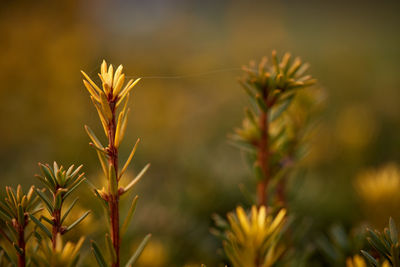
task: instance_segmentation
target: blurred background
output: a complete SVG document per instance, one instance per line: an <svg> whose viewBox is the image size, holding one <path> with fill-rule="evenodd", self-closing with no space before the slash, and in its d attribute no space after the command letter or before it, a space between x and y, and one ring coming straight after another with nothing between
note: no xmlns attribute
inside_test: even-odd
<svg viewBox="0 0 400 267"><path fill-rule="evenodd" d="M400 15L400 5L394 1L347 2L297 1L172 1L160 0L138 1L74 1L3 1L0 8L0 168L1 186L23 184L25 188L36 181L33 175L39 171L36 163L56 161L62 165L83 164L88 179L99 185L100 166L83 127L86 123L101 135L101 126L82 81L81 69L96 79L102 59L115 65L123 64L127 76L145 78L135 87L131 103L132 108L127 135L122 145L121 158L126 158L138 136L142 139L131 172L139 171L148 161L152 167L135 190L140 197L131 230L125 239L127 245L123 246L125 258L149 231L153 236L141 259L140 266L198 266L201 262L215 267L222 258L219 253L220 241L209 233L212 213L224 214L245 201L238 184L243 184L252 190L252 176L240 152L228 144L226 136L240 125L248 100L237 82L241 66L271 53L274 48L281 55L287 50L311 64L310 73L319 80L319 90L324 99L322 112L319 116L309 153L301 164L305 173L292 189L293 209L316 222L313 229L323 229L336 222L348 227L366 221L381 227L390 215L400 218L399 197L389 199L394 205L375 214L376 207L363 199L356 180L370 170L398 164L400 159ZM101 239L101 226L97 222L103 211L96 209L82 229L99 230L87 238ZM88 187L82 186L81 208L92 208L95 199Z"/></svg>

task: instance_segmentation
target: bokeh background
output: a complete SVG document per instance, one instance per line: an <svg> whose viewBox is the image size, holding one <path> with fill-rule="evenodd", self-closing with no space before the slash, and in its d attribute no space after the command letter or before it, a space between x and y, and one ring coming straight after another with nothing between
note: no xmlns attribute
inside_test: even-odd
<svg viewBox="0 0 400 267"><path fill-rule="evenodd" d="M358 196L354 180L366 170L400 161L400 15L400 6L396 1L344 2L330 1L172 1L160 0L138 1L74 1L2 1L0 11L0 185L23 183L25 187L37 181L32 176L39 171L36 163L56 161L64 165L83 164L89 180L99 184L100 167L83 128L86 123L100 133L101 127L82 82L81 69L96 78L102 59L116 65L123 64L128 76L145 78L135 87L127 136L122 146L122 157L127 157L131 147L139 136L142 141L130 172L136 172L149 161L153 165L135 191L140 197L132 226L123 249L125 258L149 231L154 235L141 260L141 266L180 266L203 263L214 266L221 261L220 241L209 233L212 213L224 214L245 201L238 184L252 188L251 173L239 151L227 143L227 134L240 125L247 99L237 82L241 66L270 53L274 48L281 55L288 50L311 64L310 73L319 80L319 89L324 101L308 154L302 165L306 172L292 189L293 209L315 221L315 229L323 229L336 222L349 227L363 221L373 221L379 226L388 219L380 213L371 217L372 210ZM94 209L93 217L81 227L89 238L100 240L102 211ZM82 208L92 208L96 200L85 185L80 191ZM384 214L395 216L392 212L396 207ZM98 233L89 234L95 228Z"/></svg>

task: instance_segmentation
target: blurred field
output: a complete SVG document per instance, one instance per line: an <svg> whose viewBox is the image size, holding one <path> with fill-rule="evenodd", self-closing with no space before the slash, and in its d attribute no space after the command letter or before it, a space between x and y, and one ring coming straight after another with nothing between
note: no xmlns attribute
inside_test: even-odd
<svg viewBox="0 0 400 267"><path fill-rule="evenodd" d="M255 2L239 1L73 1L4 1L0 9L0 126L0 167L1 185L22 183L26 189L34 180L33 175L38 172L37 162L51 162L55 160L65 165L83 163L88 179L99 183L99 165L82 126L86 123L97 130L101 127L82 82L81 68L94 77L103 58L114 65L123 64L128 75L144 78L134 90L128 135L122 146L125 158L138 136L142 139L132 171L137 171L148 162L152 163L151 169L136 190L140 197L132 228L126 239L139 240L148 232L153 233L153 239L141 260L142 266L179 266L202 263L214 266L222 259L216 252L221 243L209 233L212 212L223 214L245 200L238 187L238 183L251 184L250 173L239 151L226 143L226 135L241 123L242 113L247 100L236 80L241 74L240 67L252 59L258 59L276 48L279 54L289 51L312 64L310 72L319 80L320 93L325 99L310 151L301 166L307 170L302 180L293 183L292 194L293 209L316 219L319 230L337 221L347 226L353 225L367 217L361 210L354 188L354 179L365 169L379 167L389 162L400 163L400 34L400 4L388 1L359 3L304 1ZM80 203L87 208L95 201L88 188L81 188L87 191L87 199ZM93 216L102 216L100 209ZM176 75L182 78L167 78Z"/></svg>

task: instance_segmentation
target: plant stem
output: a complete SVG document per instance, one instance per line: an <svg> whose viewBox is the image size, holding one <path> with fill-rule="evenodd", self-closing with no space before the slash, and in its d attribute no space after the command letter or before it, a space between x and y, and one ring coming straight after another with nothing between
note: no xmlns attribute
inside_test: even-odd
<svg viewBox="0 0 400 267"><path fill-rule="evenodd" d="M115 262L112 263L112 267L119 267L119 260L120 262L119 255L120 240L119 231L119 199L118 195L117 198L111 200L110 207L110 213L111 219L110 217L111 223L111 236L114 249L116 254L116 258Z"/></svg>
<svg viewBox="0 0 400 267"><path fill-rule="evenodd" d="M57 243L57 235L58 233L62 234L61 217L61 210L59 209L55 209L53 212L52 216L53 218L52 237L52 246L53 250L55 250Z"/></svg>
<svg viewBox="0 0 400 267"><path fill-rule="evenodd" d="M262 180L258 181L257 188L257 200L259 206L266 205L267 197L266 193L269 181L269 162L268 164L269 156L269 143L268 145L269 133L268 111L261 111L259 119L259 128L261 133L261 137L258 143L257 159L256 163L261 169L263 176ZM267 101L267 97L268 93L265 92L263 99L269 109Z"/></svg>
<svg viewBox="0 0 400 267"><path fill-rule="evenodd" d="M257 160L256 163L261 169L263 175L263 179L257 183L257 193L258 205L265 205L267 199L266 192L269 180L268 159L268 128L267 113L263 111L260 116L259 126L261 133L261 138L258 144Z"/></svg>
<svg viewBox="0 0 400 267"><path fill-rule="evenodd" d="M24 267L26 266L25 247L26 246L25 242L24 231L24 227L21 225L19 225L18 228L18 246L22 251L22 253L17 252L18 258L18 267Z"/></svg>
<svg viewBox="0 0 400 267"><path fill-rule="evenodd" d="M108 201L109 203L110 214L111 232L111 238L113 246L115 251L116 257L115 261L112 263L112 267L119 267L120 263L120 252L119 254L120 246L119 219L119 192L114 192L111 189L111 185L112 181L109 181L109 187L110 197ZM115 115L116 109L115 104L115 100L112 100L112 94L108 97L108 101L112 112L112 118L108 126L108 138L109 143L108 147L109 163L114 168L117 186L118 189L118 149L116 148L114 143L116 131L116 124ZM111 179L111 177L108 178Z"/></svg>

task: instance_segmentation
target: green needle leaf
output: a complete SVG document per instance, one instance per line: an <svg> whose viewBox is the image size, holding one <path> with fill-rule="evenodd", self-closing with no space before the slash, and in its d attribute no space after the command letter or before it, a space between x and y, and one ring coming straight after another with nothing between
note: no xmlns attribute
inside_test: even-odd
<svg viewBox="0 0 400 267"><path fill-rule="evenodd" d="M363 250L360 251L362 254L372 266L377 267L378 265L378 263L370 254Z"/></svg>
<svg viewBox="0 0 400 267"><path fill-rule="evenodd" d="M129 260L125 266L126 267L132 267L133 265L137 260L143 251L145 247L149 241L151 237L151 234L148 234L142 241L139 246L135 252Z"/></svg>
<svg viewBox="0 0 400 267"><path fill-rule="evenodd" d="M67 232L74 228L76 226L89 215L90 211L86 211L84 214L73 223L69 226L67 227L65 232Z"/></svg>
<svg viewBox="0 0 400 267"><path fill-rule="evenodd" d="M256 96L256 100L259 107L262 111L267 112L268 110L266 103L265 103L260 94L257 94Z"/></svg>
<svg viewBox="0 0 400 267"><path fill-rule="evenodd" d="M35 217L31 215L29 215L31 219L51 240L52 236L52 235L46 226L41 223L43 222L41 222Z"/></svg>
<svg viewBox="0 0 400 267"><path fill-rule="evenodd" d="M51 225L54 225L54 222L50 219L44 216L41 216L41 220L42 219Z"/></svg>
<svg viewBox="0 0 400 267"><path fill-rule="evenodd" d="M11 220L13 218L5 212L0 209L0 218L4 220L5 221Z"/></svg>
<svg viewBox="0 0 400 267"><path fill-rule="evenodd" d="M293 100L295 95L293 94L292 94L284 100L282 104L281 104L277 107L272 110L270 114L270 122L274 121L281 116L283 112L287 110L287 109L290 105Z"/></svg>
<svg viewBox="0 0 400 267"><path fill-rule="evenodd" d="M130 190L133 186L137 184L148 169L150 167L150 163L148 164L147 164L137 176L124 188L124 192L126 192Z"/></svg>
<svg viewBox="0 0 400 267"><path fill-rule="evenodd" d="M18 204L18 223L23 226L25 225L25 220L24 211L21 204Z"/></svg>
<svg viewBox="0 0 400 267"><path fill-rule="evenodd" d="M7 253L5 249L1 246L0 245L0 250L3 254L3 257L5 257L11 265L12 266L16 266L16 265L12 259ZM1 263L5 262L5 260L4 262L2 258L0 261Z"/></svg>
<svg viewBox="0 0 400 267"><path fill-rule="evenodd" d="M48 181L49 182L53 185L53 189L54 187L55 189L56 183L57 185L56 180L52 173L52 172L49 166L39 163L39 166L43 174L44 174Z"/></svg>
<svg viewBox="0 0 400 267"><path fill-rule="evenodd" d="M121 235L123 235L125 234L127 229L128 229L129 224L135 211L136 206L138 198L136 195L132 201L131 205L126 218L125 219L123 224L121 228Z"/></svg>
<svg viewBox="0 0 400 267"><path fill-rule="evenodd" d="M53 213L53 208L52 204L45 194L40 190L35 188L35 191L37 194L42 200L45 204L45 205L51 215L52 211Z"/></svg>
<svg viewBox="0 0 400 267"><path fill-rule="evenodd" d="M397 228L394 221L392 217L390 217L389 220L389 224L390 236L391 240L395 245L398 241L398 235Z"/></svg>
<svg viewBox="0 0 400 267"><path fill-rule="evenodd" d="M70 212L78 200L80 198L76 198L71 204L65 212L61 220L61 224L63 224L63 223Z"/></svg>
<svg viewBox="0 0 400 267"><path fill-rule="evenodd" d="M239 82L242 86L245 91L250 97L251 98L255 98L254 90L250 84L244 81L242 81L240 80Z"/></svg>
<svg viewBox="0 0 400 267"><path fill-rule="evenodd" d="M92 240L91 243L92 251L95 256L97 262L100 267L107 267L107 264L103 256L102 257L102 253L99 248L96 242Z"/></svg>
<svg viewBox="0 0 400 267"><path fill-rule="evenodd" d="M37 175L34 176L41 181L44 185L45 187L51 191L55 190L54 189L54 186L51 181L50 181L46 179L41 176Z"/></svg>
<svg viewBox="0 0 400 267"><path fill-rule="evenodd" d="M15 243L13 243L13 245L16 250L18 254L23 255L24 251Z"/></svg>
<svg viewBox="0 0 400 267"><path fill-rule="evenodd" d="M105 238L106 246L109 253L110 257L112 260L112 262L115 262L116 258L117 258L116 253L112 244L112 241L109 235L107 234L106 233Z"/></svg>
<svg viewBox="0 0 400 267"><path fill-rule="evenodd" d="M87 179L83 178L78 181L80 182L78 182L69 189L68 190L63 196L63 200L65 200L71 193L77 189L82 182L86 180Z"/></svg>
<svg viewBox="0 0 400 267"><path fill-rule="evenodd" d="M90 138L96 146L100 148L100 149L104 149L103 145L101 143L94 133L89 126L85 125L85 129Z"/></svg>

